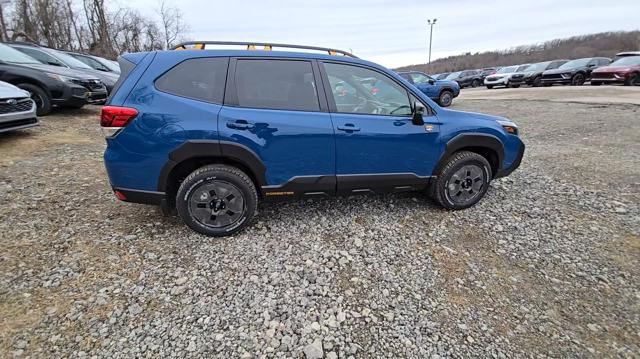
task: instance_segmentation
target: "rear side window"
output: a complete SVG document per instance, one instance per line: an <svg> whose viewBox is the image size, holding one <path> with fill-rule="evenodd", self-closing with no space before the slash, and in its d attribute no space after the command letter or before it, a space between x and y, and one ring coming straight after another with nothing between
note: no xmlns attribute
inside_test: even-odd
<svg viewBox="0 0 640 359"><path fill-rule="evenodd" d="M169 93L174 95L202 101L221 104L223 100L228 63L228 58L197 58L184 61L174 67L156 80L155 85L161 91Z"/></svg>
<svg viewBox="0 0 640 359"><path fill-rule="evenodd" d="M238 103L239 107L304 111L320 111L316 86L310 61L280 60L238 60L236 67L235 79L237 91Z"/></svg>

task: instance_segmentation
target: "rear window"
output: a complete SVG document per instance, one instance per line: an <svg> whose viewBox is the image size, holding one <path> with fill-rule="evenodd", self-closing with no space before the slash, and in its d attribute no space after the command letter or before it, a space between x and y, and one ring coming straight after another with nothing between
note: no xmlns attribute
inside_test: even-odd
<svg viewBox="0 0 640 359"><path fill-rule="evenodd" d="M158 89L164 92L179 96L202 101L221 104L223 100L226 78L228 63L228 58L197 58L184 61L174 67L156 80L155 84Z"/></svg>
<svg viewBox="0 0 640 359"><path fill-rule="evenodd" d="M319 111L319 103L311 63L307 61L283 60L238 60L236 68L235 80L237 89L238 105L242 107L255 108L306 111Z"/></svg>

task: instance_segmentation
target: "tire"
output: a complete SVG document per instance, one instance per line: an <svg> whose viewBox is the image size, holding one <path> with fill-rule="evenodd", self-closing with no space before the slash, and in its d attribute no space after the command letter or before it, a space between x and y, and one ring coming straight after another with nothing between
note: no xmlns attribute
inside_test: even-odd
<svg viewBox="0 0 640 359"><path fill-rule="evenodd" d="M511 88L519 88L520 87L519 83L518 85L511 85Z"/></svg>
<svg viewBox="0 0 640 359"><path fill-rule="evenodd" d="M636 73L634 73L625 80L624 85L627 86L634 86L632 85L639 86L640 84L640 74Z"/></svg>
<svg viewBox="0 0 640 359"><path fill-rule="evenodd" d="M435 201L439 203L443 208L454 210L466 209L474 205L484 197L488 188L492 175L491 167L488 161L482 156L476 153L467 151L462 151L453 154L436 174L437 178L431 189L432 195Z"/></svg>
<svg viewBox="0 0 640 359"><path fill-rule="evenodd" d="M593 86L598 86L602 85L602 82L594 81L592 81L589 83Z"/></svg>
<svg viewBox="0 0 640 359"><path fill-rule="evenodd" d="M581 86L583 85L585 81L585 77L584 74L580 73L578 73L574 75L571 80L571 85L574 86Z"/></svg>
<svg viewBox="0 0 640 359"><path fill-rule="evenodd" d="M453 95L452 91L448 90L442 90L438 98L438 104L443 107L449 107L452 103L453 99Z"/></svg>
<svg viewBox="0 0 640 359"><path fill-rule="evenodd" d="M481 85L480 81L476 79L471 82L471 87L475 88Z"/></svg>
<svg viewBox="0 0 640 359"><path fill-rule="evenodd" d="M534 87L538 87L542 86L542 83L541 76L536 76L532 82L532 86Z"/></svg>
<svg viewBox="0 0 640 359"><path fill-rule="evenodd" d="M27 83L21 83L16 86L24 90L29 92L32 99L33 99L37 106L36 111L37 116L45 116L51 112L52 106L50 96L39 86Z"/></svg>
<svg viewBox="0 0 640 359"><path fill-rule="evenodd" d="M494 86L492 85L486 85L487 89L493 89Z"/></svg>
<svg viewBox="0 0 640 359"><path fill-rule="evenodd" d="M199 233L214 237L227 236L237 233L248 225L253 219L257 211L258 196L255 186L249 176L237 168L224 165L209 165L200 168L191 173L181 184L176 196L176 207L178 215L187 226ZM220 193L224 193L223 198L219 198Z"/></svg>
<svg viewBox="0 0 640 359"><path fill-rule="evenodd" d="M543 83L542 86L545 87L550 87L553 85L550 83Z"/></svg>

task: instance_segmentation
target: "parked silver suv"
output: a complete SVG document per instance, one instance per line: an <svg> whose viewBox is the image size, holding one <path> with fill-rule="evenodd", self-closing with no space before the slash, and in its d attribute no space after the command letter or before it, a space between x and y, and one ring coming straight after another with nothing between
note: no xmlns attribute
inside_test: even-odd
<svg viewBox="0 0 640 359"><path fill-rule="evenodd" d="M29 93L17 87L5 82L0 81L0 132L4 132L22 129L31 127L38 126L38 120L36 116L36 106Z"/></svg>

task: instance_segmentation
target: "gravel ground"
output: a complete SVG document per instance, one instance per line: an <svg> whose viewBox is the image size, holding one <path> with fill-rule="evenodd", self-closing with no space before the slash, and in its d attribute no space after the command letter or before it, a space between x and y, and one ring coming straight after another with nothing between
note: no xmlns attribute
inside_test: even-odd
<svg viewBox="0 0 640 359"><path fill-rule="evenodd" d="M522 167L511 176L494 182L486 198L472 210L444 212L421 194L351 197L328 200L261 205L257 224L231 238L211 239L193 233L174 218L162 218L156 208L118 202L110 192L101 159L104 143L97 128L95 108L45 117L41 128L0 136L0 357L288 357L325 358L414 357L640 357L640 179L640 105L597 105L535 101L457 100L455 108L504 115L518 122L528 148Z"/></svg>

